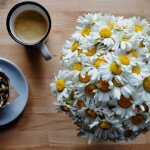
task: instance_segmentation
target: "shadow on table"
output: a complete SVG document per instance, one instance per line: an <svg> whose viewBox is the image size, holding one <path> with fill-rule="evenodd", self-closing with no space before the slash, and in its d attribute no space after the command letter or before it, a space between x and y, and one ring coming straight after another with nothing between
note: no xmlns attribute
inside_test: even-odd
<svg viewBox="0 0 150 150"><path fill-rule="evenodd" d="M23 113L22 114L17 117L17 118L8 124L6 125L0 126L0 132L8 129L16 125L20 119L22 117Z"/></svg>
<svg viewBox="0 0 150 150"><path fill-rule="evenodd" d="M26 66L29 68L25 68L26 70L27 72L28 70L28 75L29 77L33 76L34 79L38 79L41 78L39 79L43 78L43 76L46 70L47 70L47 66L49 66L51 61L52 60L46 61L37 47L24 47L24 60L25 58Z"/></svg>
<svg viewBox="0 0 150 150"><path fill-rule="evenodd" d="M25 52L26 62L28 63L29 67L28 69L34 73L38 76L41 76L42 72L41 70L42 68L42 59L45 59L41 57L43 57L37 47L32 48L30 47L25 47Z"/></svg>
<svg viewBox="0 0 150 150"><path fill-rule="evenodd" d="M47 66L49 66L51 61L46 61L42 55L37 47L24 47L23 45L23 58L25 62L26 63L22 65L25 67L22 67L23 71L25 74L28 80L29 79L36 79L34 80L33 80L27 83L29 83L29 88L33 86L35 87L35 88L40 86L39 84L42 82L38 81L43 78L45 73L47 70ZM23 115L21 114L19 117L12 122L6 125L2 126L0 126L0 131L6 130L8 129L16 126L20 119ZM30 108L32 104L29 102L28 101L26 108L30 103ZM30 93L29 97L30 97L32 93ZM28 100L30 101L30 99Z"/></svg>
<svg viewBox="0 0 150 150"><path fill-rule="evenodd" d="M24 47L24 51L25 53L24 58L26 62L26 66L29 68L24 68L27 70L23 72L25 72L28 71L29 73L25 75L32 76L31 75L36 79L38 79L42 77L43 73L43 69L42 69L44 64L42 64L46 62L38 49L39 48L33 47L35 48L28 47ZM20 119L23 115L23 112L20 116L8 124L6 125L0 126L0 132L11 128L16 126ZM34 82L35 86L39 86L38 83ZM26 107L28 107L28 102L27 105ZM29 78L27 76L25 77ZM29 87L30 89L30 86Z"/></svg>
<svg viewBox="0 0 150 150"><path fill-rule="evenodd" d="M108 144L104 143L106 144L100 143L102 144L98 143L95 145L84 146L70 147L71 150L122 150L120 149L125 150L149 150L149 145L147 144L126 144L128 143L124 144L120 144L118 143L112 144Z"/></svg>

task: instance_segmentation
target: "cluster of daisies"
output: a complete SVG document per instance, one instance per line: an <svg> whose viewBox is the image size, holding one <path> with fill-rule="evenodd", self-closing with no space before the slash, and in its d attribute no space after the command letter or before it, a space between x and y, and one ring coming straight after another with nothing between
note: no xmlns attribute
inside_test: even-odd
<svg viewBox="0 0 150 150"><path fill-rule="evenodd" d="M77 22L79 23L74 34L71 37L71 41L67 41L63 47L60 58L62 63L66 69L58 72L50 86L56 97L55 103L57 106L58 111L63 111L68 115L79 128L79 136L88 136L89 144L94 136L101 141L106 140L115 141L119 140L124 141L135 139L137 135L144 133L150 129L150 27L148 22L144 19L137 18L135 17L126 19L122 17L117 17L110 15L103 15L99 13L92 14L90 13L78 18Z"/></svg>

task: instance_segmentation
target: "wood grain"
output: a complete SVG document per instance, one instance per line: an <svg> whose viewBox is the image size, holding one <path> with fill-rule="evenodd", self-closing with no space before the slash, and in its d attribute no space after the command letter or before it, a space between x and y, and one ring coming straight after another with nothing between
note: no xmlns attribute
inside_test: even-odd
<svg viewBox="0 0 150 150"><path fill-rule="evenodd" d="M53 94L49 91L49 83L54 77L54 72L58 72L58 70L62 68L59 62L59 54L65 40L69 39L70 35L75 31L75 26L77 25L76 20L78 16L88 12L102 12L117 15L123 15L127 17L134 16L140 16L150 21L150 0L80 0L35 0L42 4L50 13L52 20L52 29L47 41L47 45L53 54L53 60L46 62L40 54L37 49L31 50L15 43L10 37L7 32L5 20L10 8L23 0L0 0L0 56L8 59L16 63L22 70L26 76L30 87L30 97L26 108L22 115L14 122L8 126L0 129L0 150L19 150L17 149L26 150L45 150L49 149L62 150L74 150L78 149L85 150L109 149L114 150L149 150L150 142L150 132L145 135L139 136L137 140L127 143L98 143L95 141L89 146L86 139L77 137L77 127L71 123L70 119L64 114L57 114L55 107L53 104L54 100Z"/></svg>

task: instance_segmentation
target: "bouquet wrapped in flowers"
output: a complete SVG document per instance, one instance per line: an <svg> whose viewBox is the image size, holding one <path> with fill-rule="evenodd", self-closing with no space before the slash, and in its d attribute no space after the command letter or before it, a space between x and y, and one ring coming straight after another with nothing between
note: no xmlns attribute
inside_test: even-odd
<svg viewBox="0 0 150 150"><path fill-rule="evenodd" d="M103 15L99 13L92 14L90 13L78 18L79 26L76 27L76 31L71 37L71 41L66 41L66 42L62 49L61 56L61 62L66 68L65 70L61 70L55 77L50 86L56 97L55 103L57 107L58 111L63 111L68 115L79 128L79 135L84 135L88 137L90 143L93 137L95 137L101 141L105 140L116 141L126 141L134 139L140 134L150 130L150 27L148 22L144 19L137 18L135 17L126 19L123 17L117 17L110 15Z"/></svg>

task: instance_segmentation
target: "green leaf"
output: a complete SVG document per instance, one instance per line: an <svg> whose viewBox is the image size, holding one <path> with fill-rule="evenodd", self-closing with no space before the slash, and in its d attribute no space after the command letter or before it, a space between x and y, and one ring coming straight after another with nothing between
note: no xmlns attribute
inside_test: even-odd
<svg viewBox="0 0 150 150"><path fill-rule="evenodd" d="M74 103L72 101L69 96L66 100L66 104L71 105Z"/></svg>

